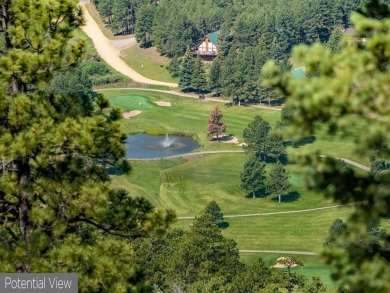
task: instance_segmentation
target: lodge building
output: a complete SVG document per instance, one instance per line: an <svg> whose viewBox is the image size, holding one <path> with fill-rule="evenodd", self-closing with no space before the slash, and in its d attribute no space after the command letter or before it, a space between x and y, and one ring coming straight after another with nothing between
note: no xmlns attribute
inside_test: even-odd
<svg viewBox="0 0 390 293"><path fill-rule="evenodd" d="M218 55L219 51L219 35L220 31L216 31L208 34L202 39L198 45L194 47L194 54L198 55L205 61L210 61L212 60Z"/></svg>

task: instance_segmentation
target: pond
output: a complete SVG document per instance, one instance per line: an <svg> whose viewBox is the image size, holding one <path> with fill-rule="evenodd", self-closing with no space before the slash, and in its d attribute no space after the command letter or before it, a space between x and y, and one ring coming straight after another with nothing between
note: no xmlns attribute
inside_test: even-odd
<svg viewBox="0 0 390 293"><path fill-rule="evenodd" d="M126 158L156 158L173 156L188 153L193 151L199 148L199 144L193 139L189 137L181 136L165 135L155 136L144 134L136 134L128 137L125 142L126 144Z"/></svg>

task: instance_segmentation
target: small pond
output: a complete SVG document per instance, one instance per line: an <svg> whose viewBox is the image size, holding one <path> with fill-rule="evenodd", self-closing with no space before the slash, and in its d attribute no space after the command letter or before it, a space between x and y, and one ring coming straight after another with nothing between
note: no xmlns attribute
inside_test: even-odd
<svg viewBox="0 0 390 293"><path fill-rule="evenodd" d="M126 144L126 158L155 158L166 157L188 153L193 151L199 148L199 144L193 139L189 137L181 136L165 135L155 136L144 134L136 134L128 137L125 142Z"/></svg>

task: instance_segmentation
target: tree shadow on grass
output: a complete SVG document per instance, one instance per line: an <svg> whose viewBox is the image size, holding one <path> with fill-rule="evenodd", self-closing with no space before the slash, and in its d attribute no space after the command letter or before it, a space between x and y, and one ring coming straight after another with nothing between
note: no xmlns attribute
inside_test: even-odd
<svg viewBox="0 0 390 293"><path fill-rule="evenodd" d="M267 163L277 163L278 160L279 160L279 162L283 165L287 165L289 163L288 156L287 154L282 154L279 158L277 161L277 159L269 156L266 156L265 161Z"/></svg>
<svg viewBox="0 0 390 293"><path fill-rule="evenodd" d="M225 221L224 221L218 225L219 228L224 229L228 228L229 227L229 223Z"/></svg>
<svg viewBox="0 0 390 293"><path fill-rule="evenodd" d="M309 136L311 137L306 137L296 141L291 141L285 142L285 144L291 146L295 148L300 148L298 147L303 146L305 145L314 143L316 140L316 136Z"/></svg>
<svg viewBox="0 0 390 293"><path fill-rule="evenodd" d="M261 188L263 189L260 189L256 191L255 190L255 195L256 197L254 198L263 198L267 196L267 192L266 192L265 188ZM253 194L254 193L250 192L245 196L248 198L253 198Z"/></svg>
<svg viewBox="0 0 390 293"><path fill-rule="evenodd" d="M228 142L234 139L234 134L222 134L218 136L218 140L216 137L214 137L210 140L214 142L217 141L224 142Z"/></svg>
<svg viewBox="0 0 390 293"><path fill-rule="evenodd" d="M120 176L124 174L124 173L120 168L114 167L108 167L107 170L108 175L113 175Z"/></svg>
<svg viewBox="0 0 390 293"><path fill-rule="evenodd" d="M281 197L281 201L283 202L292 202L296 201L301 197L300 193L296 191L293 191L286 195L284 195ZM279 200L278 196L276 196L272 198L272 200L278 202Z"/></svg>

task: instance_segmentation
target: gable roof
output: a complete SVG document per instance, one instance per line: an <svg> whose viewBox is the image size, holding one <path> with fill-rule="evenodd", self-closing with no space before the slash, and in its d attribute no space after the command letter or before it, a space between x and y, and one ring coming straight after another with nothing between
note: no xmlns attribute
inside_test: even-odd
<svg viewBox="0 0 390 293"><path fill-rule="evenodd" d="M206 36L214 45L219 46L219 37L220 31L217 31L210 33L206 35Z"/></svg>

